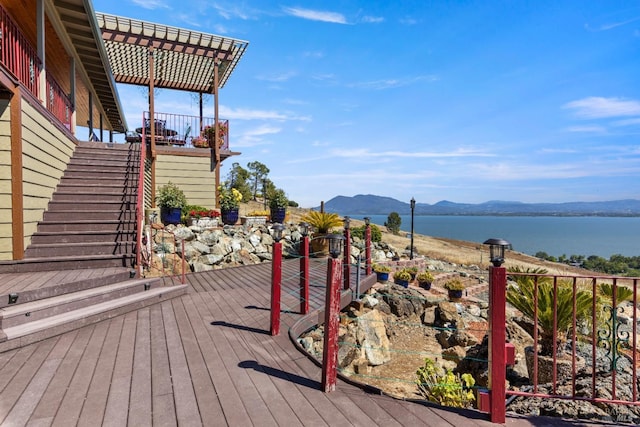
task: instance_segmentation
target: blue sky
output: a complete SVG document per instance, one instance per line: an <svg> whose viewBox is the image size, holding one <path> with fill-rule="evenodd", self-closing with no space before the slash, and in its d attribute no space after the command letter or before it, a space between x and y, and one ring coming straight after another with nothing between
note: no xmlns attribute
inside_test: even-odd
<svg viewBox="0 0 640 427"><path fill-rule="evenodd" d="M303 207L316 206L338 195L375 194L407 201L413 197L421 204L445 200L469 204L499 199L532 202L590 201L640 198L640 2L615 0L553 1L344 1L285 1L94 0L94 10L247 40L249 48L220 94L220 116L230 120L230 146L243 155L224 161L223 176L235 160L243 166L256 159L269 167L272 181ZM197 115L197 102L188 94L162 90L156 101L156 111ZM130 129L138 126L146 98L141 87L118 85ZM209 102L204 115L213 116L213 105Z"/></svg>

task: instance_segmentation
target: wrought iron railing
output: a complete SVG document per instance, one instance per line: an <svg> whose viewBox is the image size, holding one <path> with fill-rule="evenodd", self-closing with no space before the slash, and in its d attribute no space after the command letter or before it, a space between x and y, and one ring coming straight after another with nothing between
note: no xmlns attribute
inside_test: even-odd
<svg viewBox="0 0 640 427"><path fill-rule="evenodd" d="M150 112L144 112L142 125L133 131L127 133L126 142L140 142L144 140L150 142L151 138L152 122L154 123L153 129L155 133L155 145L160 146L166 146L192 148L210 148L210 143L213 139L213 132L214 118L166 113L154 113L154 120L150 121ZM219 120L219 130L218 147L221 152L229 151L229 120Z"/></svg>

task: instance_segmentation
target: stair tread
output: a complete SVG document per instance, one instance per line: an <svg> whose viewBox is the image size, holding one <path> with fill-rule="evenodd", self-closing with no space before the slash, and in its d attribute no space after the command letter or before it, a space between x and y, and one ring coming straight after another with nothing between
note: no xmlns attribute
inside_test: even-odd
<svg viewBox="0 0 640 427"><path fill-rule="evenodd" d="M123 240L117 241L109 240L111 241L88 242L70 242L48 243L40 243L42 244L35 243L29 246L31 248L37 248L58 247L62 246L69 247L95 246L100 246L117 244L122 245L120 244L134 243L136 242L135 238L134 240Z"/></svg>
<svg viewBox="0 0 640 427"><path fill-rule="evenodd" d="M8 341L9 340L47 329L51 329L72 321L118 308L159 295L175 292L180 292L186 289L188 285L176 285L178 286L151 288L153 289L132 295L92 305L27 323L3 329Z"/></svg>
<svg viewBox="0 0 640 427"><path fill-rule="evenodd" d="M160 282L159 279L150 278L148 279L143 278L141 279L133 279L122 282L114 283L82 290L28 302L16 305L10 305L3 307L0 311L2 318L18 315L28 312L40 310L60 304L83 299L92 296L107 293L116 290L148 283Z"/></svg>

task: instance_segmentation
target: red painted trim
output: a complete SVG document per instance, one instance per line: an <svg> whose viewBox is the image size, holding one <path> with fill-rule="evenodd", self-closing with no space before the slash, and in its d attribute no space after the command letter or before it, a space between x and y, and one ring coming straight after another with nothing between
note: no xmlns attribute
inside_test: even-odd
<svg viewBox="0 0 640 427"><path fill-rule="evenodd" d="M274 242L273 246L272 261L272 272L271 297L270 334L273 336L278 335L280 331L280 319L281 297L282 258L282 243L278 242Z"/></svg>
<svg viewBox="0 0 640 427"><path fill-rule="evenodd" d="M506 323L506 269L503 267L495 267L491 266L489 269L489 316L490 320L489 351L489 365L490 369L489 386L491 395L490 416L491 422L498 423L505 423L506 417L506 409L505 402L506 392L505 388L506 374L506 353L505 349L506 335L505 327Z"/></svg>
<svg viewBox="0 0 640 427"><path fill-rule="evenodd" d="M371 231L370 226L366 226L365 229L365 251L366 263L365 261L366 269L366 275L368 275L372 274L371 247Z"/></svg>
<svg viewBox="0 0 640 427"><path fill-rule="evenodd" d="M305 315L309 313L309 264L310 260L309 247L309 236L304 236L301 241L300 246L300 285L299 283L300 291L300 310L301 314Z"/></svg>
<svg viewBox="0 0 640 427"><path fill-rule="evenodd" d="M322 368L322 390L325 392L335 391L337 380L338 335L340 317L340 286L342 279L341 275L342 271L342 260L338 258L328 258L328 267L326 289L326 301L324 325L324 338Z"/></svg>

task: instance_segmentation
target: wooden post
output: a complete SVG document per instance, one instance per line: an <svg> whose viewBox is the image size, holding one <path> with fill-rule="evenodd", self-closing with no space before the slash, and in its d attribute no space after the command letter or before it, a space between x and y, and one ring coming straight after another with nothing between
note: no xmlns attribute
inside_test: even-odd
<svg viewBox="0 0 640 427"><path fill-rule="evenodd" d="M350 262L351 258L350 251L351 253L350 236L350 229L346 228L344 231L345 242L344 245L344 274L343 281L344 279L343 290L350 290L350 271L351 267Z"/></svg>
<svg viewBox="0 0 640 427"><path fill-rule="evenodd" d="M335 390L337 381L338 331L339 333L340 297L340 287L342 267L342 260L338 258L333 258L329 257L328 262L324 327L324 337L322 367L322 388L324 392L330 392Z"/></svg>
<svg viewBox="0 0 640 427"><path fill-rule="evenodd" d="M309 236L303 236L300 243L300 312L304 315L308 314L309 310Z"/></svg>
<svg viewBox="0 0 640 427"><path fill-rule="evenodd" d="M365 255L366 259L365 264L366 275L372 274L371 249L371 230L370 225L366 225L365 230Z"/></svg>
<svg viewBox="0 0 640 427"><path fill-rule="evenodd" d="M490 420L494 423L505 423L506 417L506 410L505 401L506 393L505 389L506 373L506 333L505 329L506 319L506 269L502 267L489 266L489 316L490 322L489 326L490 330L489 339L489 365L490 373L489 378L490 400Z"/></svg>
<svg viewBox="0 0 640 427"><path fill-rule="evenodd" d="M281 287L282 265L282 243L278 242L274 242L273 246L272 261L272 271L271 294L271 317L270 334L273 336L278 335L280 330L280 319L281 297Z"/></svg>

